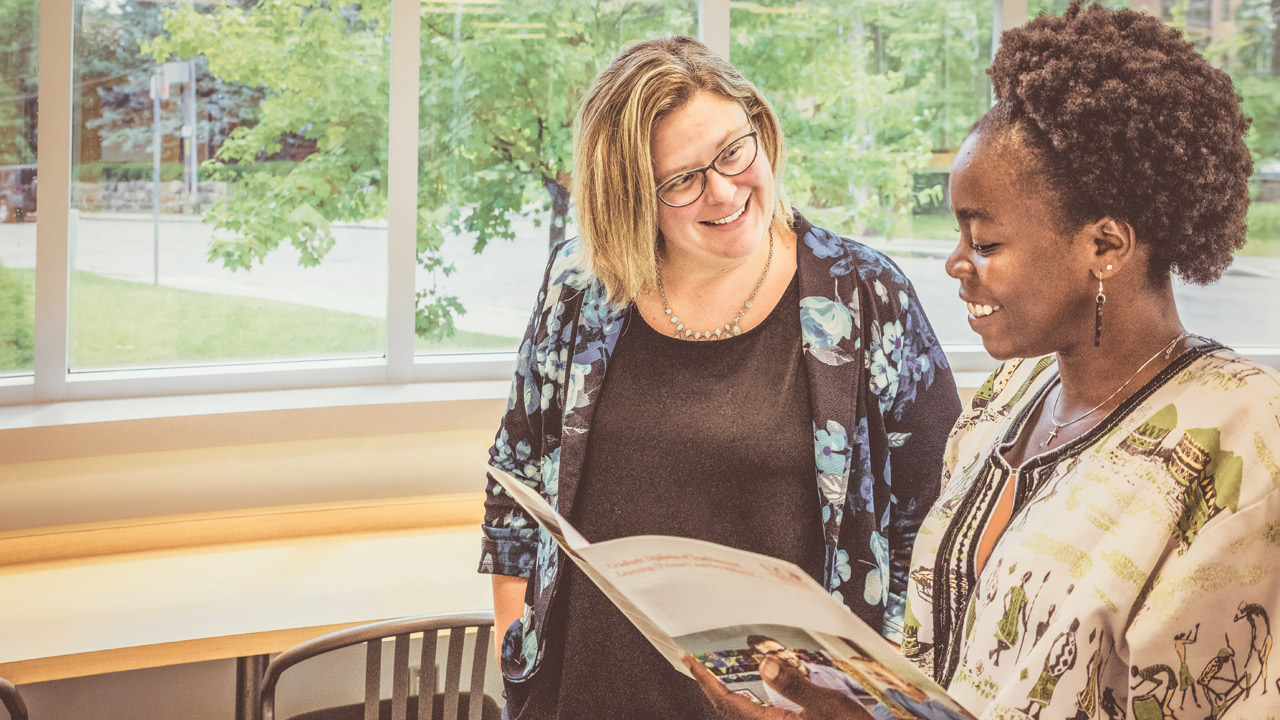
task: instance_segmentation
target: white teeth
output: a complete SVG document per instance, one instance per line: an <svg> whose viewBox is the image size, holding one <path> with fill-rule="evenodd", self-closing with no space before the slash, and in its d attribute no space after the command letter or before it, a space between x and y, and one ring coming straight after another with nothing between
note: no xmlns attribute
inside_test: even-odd
<svg viewBox="0 0 1280 720"><path fill-rule="evenodd" d="M1000 306L982 305L971 303L966 303L967 310L973 317L978 318L987 316L1002 308Z"/></svg>
<svg viewBox="0 0 1280 720"><path fill-rule="evenodd" d="M737 219L745 210L746 204L731 216L719 220L707 221L711 224L718 225L729 223Z"/></svg>

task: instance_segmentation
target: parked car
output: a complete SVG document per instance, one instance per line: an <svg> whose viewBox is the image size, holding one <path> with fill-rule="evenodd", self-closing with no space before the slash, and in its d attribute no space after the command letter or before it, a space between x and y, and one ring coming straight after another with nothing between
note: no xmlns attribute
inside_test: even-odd
<svg viewBox="0 0 1280 720"><path fill-rule="evenodd" d="M0 166L0 223L22 222L27 215L35 214L37 205L37 166L33 164Z"/></svg>

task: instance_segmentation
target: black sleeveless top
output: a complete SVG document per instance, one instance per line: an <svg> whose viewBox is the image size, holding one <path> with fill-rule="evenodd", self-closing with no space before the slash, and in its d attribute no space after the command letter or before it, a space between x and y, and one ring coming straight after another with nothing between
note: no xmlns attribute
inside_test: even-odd
<svg viewBox="0 0 1280 720"><path fill-rule="evenodd" d="M801 345L798 281L794 278L782 298L762 324L737 337L707 342L683 341L655 331L632 309L610 360L597 405L570 522L591 542L632 535L657 534L698 538L792 561L821 582L824 553L807 376ZM718 718L694 682L676 671L572 562L567 560L547 624L546 653L539 671L529 681L520 720L634 720ZM732 598L690 598L690 602L733 602Z"/></svg>

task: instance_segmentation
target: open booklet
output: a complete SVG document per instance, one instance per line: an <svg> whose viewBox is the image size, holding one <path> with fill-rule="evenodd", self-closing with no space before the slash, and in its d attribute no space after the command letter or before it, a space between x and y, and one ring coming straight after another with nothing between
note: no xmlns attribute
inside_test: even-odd
<svg viewBox="0 0 1280 720"><path fill-rule="evenodd" d="M878 720L962 720L973 717L869 626L858 619L799 567L781 560L704 541L670 536L631 536L590 544L537 493L513 476L488 465L489 474L553 537L562 549L679 672L689 674L680 661L685 652L691 654L732 690L762 704L798 709L762 681L757 667L767 653L796 666L815 684L840 691L864 704Z"/></svg>

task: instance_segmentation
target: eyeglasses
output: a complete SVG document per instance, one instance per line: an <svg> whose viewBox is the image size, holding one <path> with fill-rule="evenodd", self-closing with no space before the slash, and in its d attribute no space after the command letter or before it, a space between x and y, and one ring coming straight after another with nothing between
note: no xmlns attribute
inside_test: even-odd
<svg viewBox="0 0 1280 720"><path fill-rule="evenodd" d="M731 177L742 173L751 167L758 153L759 146L756 129L752 129L749 133L733 141L719 152L709 165L681 173L660 184L656 190L659 200L670 207L684 207L697 201L705 190L708 170L713 169L724 177Z"/></svg>

